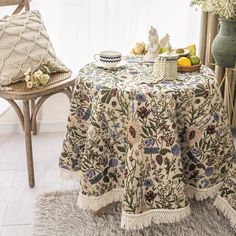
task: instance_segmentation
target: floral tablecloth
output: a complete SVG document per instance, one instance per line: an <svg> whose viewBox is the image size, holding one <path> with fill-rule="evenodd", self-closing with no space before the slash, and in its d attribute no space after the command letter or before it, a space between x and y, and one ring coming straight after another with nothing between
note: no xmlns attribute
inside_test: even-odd
<svg viewBox="0 0 236 236"><path fill-rule="evenodd" d="M177 81L165 81L156 83L153 71L153 64L144 62L142 58L127 57L128 63L126 67L115 70L107 70L97 67L93 62L80 70L72 98L67 128L59 164L64 177L80 179L80 193L78 197L78 205L84 209L98 210L115 201L122 201L122 209L121 226L127 229L137 229L148 226L152 223L168 223L178 221L190 215L190 197L199 200L217 196L215 204L230 221L235 230L236 223L236 186L235 159L232 135L222 101L213 72L206 67L202 66L200 72L178 74Z"/></svg>

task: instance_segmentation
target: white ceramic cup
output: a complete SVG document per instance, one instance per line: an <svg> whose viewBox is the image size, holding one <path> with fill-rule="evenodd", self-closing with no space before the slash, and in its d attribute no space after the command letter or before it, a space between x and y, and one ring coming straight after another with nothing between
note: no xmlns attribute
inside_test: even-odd
<svg viewBox="0 0 236 236"><path fill-rule="evenodd" d="M109 50L107 51L103 51L98 54L95 54L94 57L95 61L101 62L104 66L109 67L113 67L117 65L121 60L122 56L120 52L116 51Z"/></svg>

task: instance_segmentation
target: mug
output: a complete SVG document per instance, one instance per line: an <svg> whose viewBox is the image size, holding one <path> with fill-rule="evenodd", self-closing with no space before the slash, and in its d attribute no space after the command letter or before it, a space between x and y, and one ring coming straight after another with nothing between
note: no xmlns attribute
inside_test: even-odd
<svg viewBox="0 0 236 236"><path fill-rule="evenodd" d="M103 51L98 54L95 54L94 57L95 61L101 62L104 66L108 67L112 67L117 65L121 60L121 59L122 56L120 52L116 51L108 50L110 51Z"/></svg>

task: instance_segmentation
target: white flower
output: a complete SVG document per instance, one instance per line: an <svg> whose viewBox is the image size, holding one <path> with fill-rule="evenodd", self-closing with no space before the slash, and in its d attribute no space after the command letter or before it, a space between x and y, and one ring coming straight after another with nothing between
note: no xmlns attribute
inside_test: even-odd
<svg viewBox="0 0 236 236"><path fill-rule="evenodd" d="M39 80L42 85L46 85L48 82L50 78L51 77L47 74L44 74L40 76L39 79Z"/></svg>
<svg viewBox="0 0 236 236"><path fill-rule="evenodd" d="M36 70L38 71L34 72L34 76L37 78L41 76L43 73L41 70Z"/></svg>
<svg viewBox="0 0 236 236"><path fill-rule="evenodd" d="M31 76L27 75L25 77L25 81L27 82L31 80Z"/></svg>
<svg viewBox="0 0 236 236"><path fill-rule="evenodd" d="M31 89L33 87L33 83L30 81L28 81L27 84L27 88Z"/></svg>
<svg viewBox="0 0 236 236"><path fill-rule="evenodd" d="M32 68L28 68L26 72L23 74L26 76L30 74L32 70L30 69Z"/></svg>
<svg viewBox="0 0 236 236"><path fill-rule="evenodd" d="M221 18L228 19L232 19L232 20L236 19L236 13L235 15L236 9L236 1L234 0L192 0L191 3L192 6L195 5L201 6L203 11L208 12L213 12L214 14L218 14Z"/></svg>

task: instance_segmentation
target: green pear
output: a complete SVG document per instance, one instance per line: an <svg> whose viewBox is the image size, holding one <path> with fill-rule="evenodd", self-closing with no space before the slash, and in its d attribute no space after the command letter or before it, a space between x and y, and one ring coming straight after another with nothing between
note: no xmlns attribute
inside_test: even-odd
<svg viewBox="0 0 236 236"><path fill-rule="evenodd" d="M192 65L196 65L200 64L200 58L197 56L190 56L190 58Z"/></svg>

